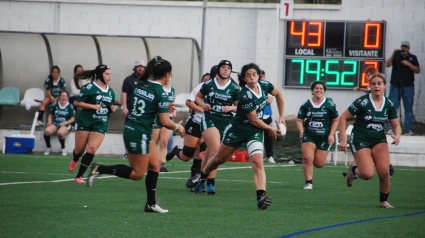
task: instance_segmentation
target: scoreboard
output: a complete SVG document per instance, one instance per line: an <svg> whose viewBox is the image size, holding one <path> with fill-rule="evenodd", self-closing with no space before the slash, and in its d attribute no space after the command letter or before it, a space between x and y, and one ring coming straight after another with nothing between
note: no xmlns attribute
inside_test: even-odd
<svg viewBox="0 0 425 238"><path fill-rule="evenodd" d="M284 63L285 67L285 87L302 88L309 88L311 83L317 80L323 80L329 89L335 88L340 89L352 89L355 87L367 87L367 83L363 71L368 66L372 66L378 69L379 73L383 71L384 62L385 22L375 22L365 21L361 22L345 21L324 21L288 20L286 23L286 37L285 58Z"/></svg>

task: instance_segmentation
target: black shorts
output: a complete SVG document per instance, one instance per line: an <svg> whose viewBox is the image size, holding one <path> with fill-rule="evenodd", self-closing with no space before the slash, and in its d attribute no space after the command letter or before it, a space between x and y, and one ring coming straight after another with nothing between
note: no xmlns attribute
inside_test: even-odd
<svg viewBox="0 0 425 238"><path fill-rule="evenodd" d="M200 124L193 122L192 119L188 119L185 126L185 133L192 136L197 138L201 138L202 134L200 128Z"/></svg>

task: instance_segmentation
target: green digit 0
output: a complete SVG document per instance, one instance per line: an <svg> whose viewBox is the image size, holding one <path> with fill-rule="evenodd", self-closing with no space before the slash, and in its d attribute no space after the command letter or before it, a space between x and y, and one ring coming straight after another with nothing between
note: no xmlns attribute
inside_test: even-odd
<svg viewBox="0 0 425 238"><path fill-rule="evenodd" d="M303 85L304 81L304 60L300 59L292 59L291 63L300 63L300 85Z"/></svg>
<svg viewBox="0 0 425 238"><path fill-rule="evenodd" d="M315 82L316 81L320 80L320 67L321 63L320 60L306 60L306 73L311 74L316 74L316 78ZM310 69L309 65L311 64L315 64L317 65L316 70L310 70Z"/></svg>
<svg viewBox="0 0 425 238"><path fill-rule="evenodd" d="M356 75L357 69L357 61L351 60L346 60L345 59L344 64L352 65L353 66L352 71L346 71L342 72L341 82L341 86L354 86L354 79L353 82L345 82L345 76L348 75Z"/></svg>
<svg viewBox="0 0 425 238"><path fill-rule="evenodd" d="M326 63L325 73L329 75L329 74L333 75L331 74L335 75L335 82L332 82L326 81L327 86L328 85L337 86L339 85L340 77L340 73L338 71L330 70L329 71L329 67L332 63L333 64L339 65L338 60L327 60Z"/></svg>

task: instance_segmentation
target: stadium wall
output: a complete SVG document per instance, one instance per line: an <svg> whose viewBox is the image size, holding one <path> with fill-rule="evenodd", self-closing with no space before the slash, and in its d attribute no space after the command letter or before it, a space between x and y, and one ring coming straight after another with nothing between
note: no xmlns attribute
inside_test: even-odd
<svg viewBox="0 0 425 238"><path fill-rule="evenodd" d="M0 1L0 30L11 31L46 32L86 34L130 35L180 37L192 37L201 43L202 9L202 2L162 2L115 0L106 1L96 0L26 0ZM228 59L232 61L235 70L239 70L244 63L256 62L266 71L268 80L282 88L283 83L283 67L284 21L279 19L279 4L272 4L208 3L208 13L204 70L205 71L222 59ZM425 94L421 93L425 90L425 53L424 49L425 29L425 0L343 0L341 6L295 4L293 19L344 20L387 20L386 49L385 55L389 56L402 40L409 40L411 44L411 52L417 55L423 70L416 78L416 89L414 111L416 121L425 122ZM308 89L283 89L286 101L285 115L296 114L298 107L311 95ZM328 96L332 97L337 104L338 109L341 113L361 93L350 91L334 91L328 91ZM391 69L387 69L385 73L389 75Z"/></svg>

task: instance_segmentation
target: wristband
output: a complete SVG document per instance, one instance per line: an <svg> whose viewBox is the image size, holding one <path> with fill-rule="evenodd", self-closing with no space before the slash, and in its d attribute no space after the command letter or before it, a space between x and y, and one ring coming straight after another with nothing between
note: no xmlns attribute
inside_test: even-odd
<svg viewBox="0 0 425 238"><path fill-rule="evenodd" d="M177 131L179 127L178 123L177 125L176 123L176 128L173 130Z"/></svg>

